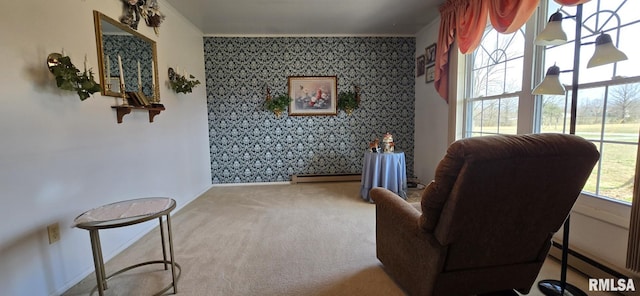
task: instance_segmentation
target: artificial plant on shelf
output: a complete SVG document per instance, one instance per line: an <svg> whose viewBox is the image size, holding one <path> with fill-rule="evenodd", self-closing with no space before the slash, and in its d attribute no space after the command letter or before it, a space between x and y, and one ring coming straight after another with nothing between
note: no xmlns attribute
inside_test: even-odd
<svg viewBox="0 0 640 296"><path fill-rule="evenodd" d="M194 87L200 84L200 81L196 79L193 75L189 74L189 78L185 77L187 76L180 75L176 73L174 78L170 80L170 84L172 89L177 93L191 93Z"/></svg>
<svg viewBox="0 0 640 296"><path fill-rule="evenodd" d="M94 78L91 69L87 70L85 65L84 71L81 71L74 66L71 61L69 56L63 56L59 54L51 54L49 58L49 68L55 77L57 86L61 89L73 91L76 91L81 101L83 101L89 97L94 93L101 90L100 85L94 81Z"/></svg>
<svg viewBox="0 0 640 296"><path fill-rule="evenodd" d="M288 95L282 94L277 96L272 98L273 97L268 96L266 101L265 102L265 108L275 113L276 117L280 117L281 113L287 108L292 100Z"/></svg>
<svg viewBox="0 0 640 296"><path fill-rule="evenodd" d="M342 110L343 110L349 115L351 115L353 111L359 107L359 97L357 93L352 91L343 91L339 93L337 107Z"/></svg>

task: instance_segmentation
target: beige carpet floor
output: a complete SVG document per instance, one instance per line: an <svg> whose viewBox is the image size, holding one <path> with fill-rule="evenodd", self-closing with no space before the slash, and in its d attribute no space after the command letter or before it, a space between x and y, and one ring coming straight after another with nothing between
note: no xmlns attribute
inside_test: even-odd
<svg viewBox="0 0 640 296"><path fill-rule="evenodd" d="M359 196L359 182L284 185L268 185L213 188L173 215L172 220L176 261L183 267L178 286L178 295L367 295L399 296L404 294L385 273L375 254L375 205L363 201ZM171 277L159 264L132 270L110 280L106 295L151 295L164 287ZM108 274L137 262L162 259L159 236L157 228L105 264ZM89 295L95 284L95 275L91 274L63 295ZM550 277L557 278L557 262L544 265ZM409 190L409 201L418 201L422 190ZM535 287L530 295L541 295Z"/></svg>

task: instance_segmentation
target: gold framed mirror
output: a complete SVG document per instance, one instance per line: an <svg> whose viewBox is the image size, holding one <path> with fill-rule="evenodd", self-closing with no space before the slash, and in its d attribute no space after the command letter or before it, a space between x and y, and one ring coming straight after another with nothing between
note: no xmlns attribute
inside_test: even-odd
<svg viewBox="0 0 640 296"><path fill-rule="evenodd" d="M125 92L142 92L145 96L159 100L157 50L155 41L139 33L98 11L94 11L94 21L99 69L99 73L102 91L102 95L107 96L122 97L121 84L124 84ZM120 73L120 68L124 74Z"/></svg>

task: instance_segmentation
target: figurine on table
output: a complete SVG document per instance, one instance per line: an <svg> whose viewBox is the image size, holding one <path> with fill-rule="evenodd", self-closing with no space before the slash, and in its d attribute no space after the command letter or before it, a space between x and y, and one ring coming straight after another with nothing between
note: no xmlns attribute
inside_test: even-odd
<svg viewBox="0 0 640 296"><path fill-rule="evenodd" d="M394 152L394 146L393 137L390 133L386 133L383 137L383 141L382 139L383 145L383 152L388 153Z"/></svg>
<svg viewBox="0 0 640 296"><path fill-rule="evenodd" d="M369 148L371 152L376 153L379 151L379 139L377 138L375 138L374 141L369 143Z"/></svg>

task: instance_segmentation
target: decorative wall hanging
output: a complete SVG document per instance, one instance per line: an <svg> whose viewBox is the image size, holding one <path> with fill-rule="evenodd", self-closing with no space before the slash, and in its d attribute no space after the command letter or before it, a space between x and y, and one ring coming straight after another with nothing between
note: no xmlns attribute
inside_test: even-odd
<svg viewBox="0 0 640 296"><path fill-rule="evenodd" d="M425 59L425 55L421 55L416 58L416 77L419 77L425 74L425 65L426 67Z"/></svg>
<svg viewBox="0 0 640 296"><path fill-rule="evenodd" d="M435 64L436 52L437 45L438 44L434 43L433 44L425 48L425 65L428 66Z"/></svg>
<svg viewBox="0 0 640 296"><path fill-rule="evenodd" d="M85 56L84 71L81 71L74 66L71 61L69 56L64 56L58 53L52 53L48 55L47 61L47 65L51 73L53 73L56 79L56 83L59 88L65 90L76 91L82 102L93 94L101 90L100 84L95 83L91 69L87 70L86 65L86 58Z"/></svg>
<svg viewBox="0 0 640 296"><path fill-rule="evenodd" d="M360 88L354 85L355 91L343 91L339 93L338 97L338 101L337 105L339 109L343 110L348 114L346 115L351 115L353 111L359 107L360 103Z"/></svg>
<svg viewBox="0 0 640 296"><path fill-rule="evenodd" d="M122 0L123 4L123 15L120 19L121 23L125 24L136 30L141 19L144 19L147 26L153 27L155 34L160 34L158 29L165 17L159 10L159 6L157 0Z"/></svg>
<svg viewBox="0 0 640 296"><path fill-rule="evenodd" d="M337 76L307 76L305 77L293 76L288 77L288 78L288 85L289 97L293 98L289 108L289 115L295 116L302 115L337 115Z"/></svg>
<svg viewBox="0 0 640 296"><path fill-rule="evenodd" d="M168 69L169 82L172 89L177 93L191 93L194 87L200 84L200 81L198 80L192 75L185 72L183 76L178 73L172 68Z"/></svg>
<svg viewBox="0 0 640 296"><path fill-rule="evenodd" d="M151 98L155 102L160 102L159 82L157 72L157 49L156 42L125 25L97 11L93 11L98 61L98 71L102 87L102 95L107 96L121 97L123 92L142 91L147 98ZM128 87L124 91L120 87L120 75L117 56L121 56L125 78L123 82Z"/></svg>
<svg viewBox="0 0 640 296"><path fill-rule="evenodd" d="M426 83L429 83L434 81L435 79L435 65L431 65L426 68L426 75L425 79Z"/></svg>
<svg viewBox="0 0 640 296"><path fill-rule="evenodd" d="M264 106L267 110L271 111L279 118L281 114L287 107L291 103L292 99L288 95L284 94L279 95L275 97L271 97L270 89L267 85L267 94Z"/></svg>

